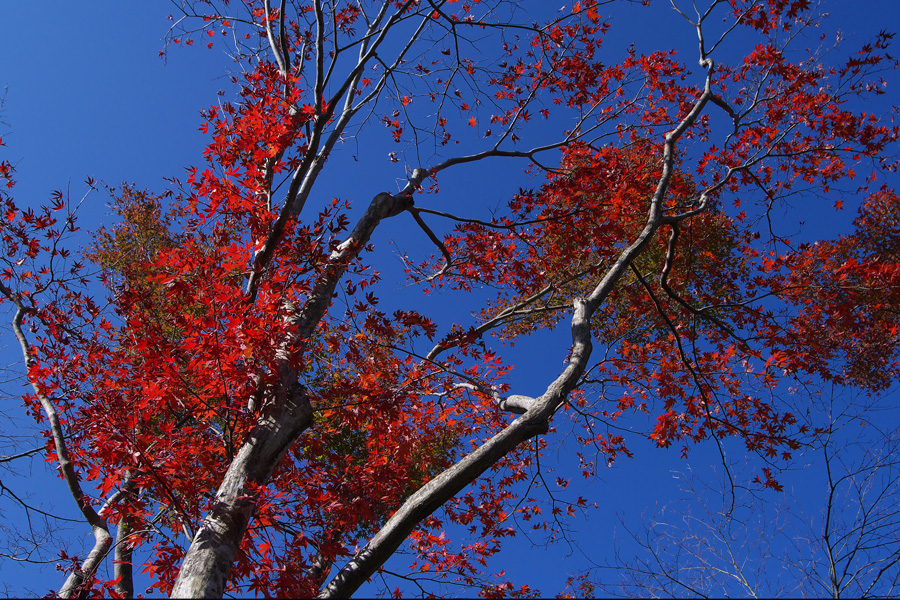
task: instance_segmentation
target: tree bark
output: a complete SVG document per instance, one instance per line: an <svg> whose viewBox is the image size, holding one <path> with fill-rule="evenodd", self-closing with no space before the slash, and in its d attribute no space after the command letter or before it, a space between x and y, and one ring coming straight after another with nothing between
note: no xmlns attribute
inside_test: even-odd
<svg viewBox="0 0 900 600"><path fill-rule="evenodd" d="M217 492L213 505L194 538L188 551L171 594L172 598L220 598L224 593L228 575L255 508L254 488L265 485L291 444L313 423L313 412L307 392L299 382L296 370L291 365L291 343L283 345L284 353L280 360L279 377L273 399L262 406L260 418L229 467ZM326 313L337 284L345 273L349 264L363 249L381 220L396 215L412 206L411 187L425 176L421 173L419 179L398 194L380 193L374 198L348 238L333 252L325 269L314 285L308 300L300 310L290 316L291 340L303 340L310 336Z"/></svg>
<svg viewBox="0 0 900 600"><path fill-rule="evenodd" d="M81 592L85 583L91 578L99 565L107 555L112 544L112 539L105 518L95 510L81 488L79 476L70 458L61 421L53 398L47 395L39 381L29 373L28 380L46 416L62 476L85 521L90 525L95 539L93 547L84 562L71 573L58 593L58 597L69 598ZM0 282L0 293L12 302L16 308L12 326L13 330L21 349L26 366L29 370L37 364L32 348L23 331L22 326L25 316L29 311L19 295Z"/></svg>
<svg viewBox="0 0 900 600"><path fill-rule="evenodd" d="M216 495L213 505L194 538L182 566L171 596L175 598L218 598L223 595L228 574L235 559L242 539L255 509L254 486L264 486L292 442L312 423L312 409L306 391L298 382L285 395L285 401L272 411L262 410L271 413L262 415L228 469Z"/></svg>
<svg viewBox="0 0 900 600"><path fill-rule="evenodd" d="M114 574L117 581L115 585L116 592L124 598L134 598L133 569L132 561L133 557L133 549L128 540L132 532L131 521L127 516L123 516L117 528L117 536L114 557Z"/></svg>
<svg viewBox="0 0 900 600"><path fill-rule="evenodd" d="M550 420L577 385L587 366L592 351L591 322L593 315L617 285L623 275L646 248L664 220L663 202L674 171L674 155L677 141L696 119L709 100L711 79L708 74L705 90L689 112L675 128L666 135L663 150L663 169L651 200L646 223L640 234L621 253L587 297L575 299L572 321L572 345L566 368L548 387L545 394L529 403L525 397L515 395L508 398L518 408L528 407L526 412L476 450L437 476L410 497L371 540L351 558L320 593L319 598L348 598L385 563L417 525L521 443L548 430Z"/></svg>

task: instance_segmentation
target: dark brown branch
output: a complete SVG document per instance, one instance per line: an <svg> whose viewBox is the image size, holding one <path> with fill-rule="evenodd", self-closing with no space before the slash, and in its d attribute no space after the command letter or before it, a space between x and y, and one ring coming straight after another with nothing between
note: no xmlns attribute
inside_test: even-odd
<svg viewBox="0 0 900 600"><path fill-rule="evenodd" d="M749 351L749 347L746 340L737 335L732 328L719 319L719 318L705 310L696 309L669 286L668 278L674 263L676 246L679 235L679 224L676 222L672 224L672 229L667 246L667 250L664 265L658 280L660 285L667 295L692 314L702 319L711 321L727 334L731 338L738 342L743 350Z"/></svg>
<svg viewBox="0 0 900 600"><path fill-rule="evenodd" d="M435 278L447 272L453 265L452 257L444 244L434 233L431 229L421 218L419 214L419 209L411 206L408 210L416 222L429 238L439 249L442 253L446 261L444 266L430 278Z"/></svg>

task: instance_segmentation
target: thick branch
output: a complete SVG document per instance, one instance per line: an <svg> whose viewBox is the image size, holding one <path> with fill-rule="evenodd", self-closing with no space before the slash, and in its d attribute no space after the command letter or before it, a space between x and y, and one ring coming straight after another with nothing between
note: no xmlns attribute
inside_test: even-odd
<svg viewBox="0 0 900 600"><path fill-rule="evenodd" d="M228 575L256 505L256 488L265 485L291 444L311 425L313 412L306 389L300 384L298 374L292 365L291 344L285 344L279 354L277 368L279 376L272 396L260 411L260 417L225 474L212 507L191 544L172 592L172 597L217 598L223 595ZM301 342L312 334L330 306L335 288L350 264L364 248L381 220L401 213L412 205L411 192L425 176L417 170L406 189L399 194L380 193L375 197L349 237L332 253L326 266L314 285L304 306L288 316L291 339Z"/></svg>
<svg viewBox="0 0 900 600"><path fill-rule="evenodd" d="M94 545L87 558L68 578L59 592L59 597L68 598L76 594L81 586L90 578L109 551L112 541L106 520L96 512L83 492L80 485L80 479L70 458L62 426L53 400L44 393L42 386L30 372L37 363L30 344L22 329L23 320L29 310L18 295L5 285L0 282L0 293L12 302L16 309L12 325L14 334L20 346L26 367L29 371L29 382L48 420L60 470L70 492L85 520L91 527L95 540Z"/></svg>
<svg viewBox="0 0 900 600"><path fill-rule="evenodd" d="M212 508L192 541L171 595L174 598L217 598L223 595L228 574L239 550L240 543L255 509L255 488L265 484L293 441L312 423L312 409L305 388L295 381L281 383L279 403L263 413L229 467L217 492Z"/></svg>
<svg viewBox="0 0 900 600"><path fill-rule="evenodd" d="M35 391L49 421L60 468L67 485L83 516L91 527L95 540L94 545L85 561L69 577L59 592L59 596L65 598L72 597L78 590L93 574L107 555L112 542L107 523L90 505L90 499L85 496L80 486L79 478L69 457L59 417L51 399L41 392L38 384L32 380L32 386ZM17 311L17 322L15 326L18 330L21 320L20 315Z"/></svg>
<svg viewBox="0 0 900 600"><path fill-rule="evenodd" d="M647 221L641 233L620 255L588 297L575 299L572 321L572 344L566 368L548 387L544 394L530 403L526 412L477 449L437 476L412 495L365 546L357 552L320 593L319 598L349 598L397 549L417 525L521 443L548 430L549 421L575 388L586 369L592 350L590 323L595 312L619 282L623 275L647 246L663 220L663 201L674 171L675 146L680 138L695 121L709 100L712 65L710 61L704 92L681 122L665 137L662 172L652 199Z"/></svg>
<svg viewBox="0 0 900 600"><path fill-rule="evenodd" d="M130 539L132 532L132 527L131 520L125 515L119 523L117 529L117 538L114 555L114 574L117 581L115 585L115 590L122 598L134 598L133 568L132 562L133 554L133 548Z"/></svg>
<svg viewBox="0 0 900 600"><path fill-rule="evenodd" d="M323 48L324 24L319 1L316 5L317 29L317 53L315 103L315 117L313 127L308 139L308 147L300 163L294 171L283 206L266 239L254 256L252 270L248 279L246 295L249 303L255 300L259 283L280 242L288 222L292 218L296 219L301 212L328 157L348 124L360 107L348 108L366 64L374 57L379 46L384 40L388 32L399 18L399 12L391 17L369 47L366 42L362 45L358 62L327 105L323 101ZM334 116L338 104L337 100L346 94L347 98L344 109L326 138L325 128ZM379 23L384 13L383 9L375 23L370 28L370 33Z"/></svg>

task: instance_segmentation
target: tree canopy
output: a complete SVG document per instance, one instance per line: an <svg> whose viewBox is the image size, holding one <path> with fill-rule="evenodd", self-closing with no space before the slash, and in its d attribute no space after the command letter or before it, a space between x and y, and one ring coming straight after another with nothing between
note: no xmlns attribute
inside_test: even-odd
<svg viewBox="0 0 900 600"><path fill-rule="evenodd" d="M824 433L783 396L830 384L878 394L897 381L900 352L900 201L890 185L900 132L885 101L885 76L896 68L887 31L854 48L816 29L828 20L806 0L727 0L647 2L646 11L668 10L671 28L694 35L690 46L675 47L675 39L637 39L629 48L606 47L617 3L588 0L565 6L503 0L182 1L171 18L166 53L181 45L226 46L236 65L220 100L201 113L208 145L201 161L161 192L87 182L97 195L109 189L115 216L85 244L66 193L56 193L48 206L23 208L14 201L14 165L3 161L2 295L32 388L24 407L47 432L47 458L55 463L96 541L58 593L133 595L131 562L139 553L154 592L187 598L237 595L349 597L399 549L411 554L411 570L491 596L531 593L528 584L488 572L487 563L515 533L510 515L551 531L593 501L582 497L544 513L540 469L571 431L585 477L631 453L629 435L687 454L694 445L738 440L762 465L744 484L780 490L778 471L807 440ZM507 350L530 335L550 331L567 340L567 352L532 358L561 366L540 390L522 389ZM847 232L829 239L801 223L823 212L848 222ZM491 178L521 178L521 189L498 206L483 193ZM465 180L466 197L447 197L440 189L484 163L483 178ZM328 177L354 179L361 197L334 197ZM392 259L383 231L391 225L403 271L384 266ZM110 582L98 574L108 560L116 573Z"/></svg>

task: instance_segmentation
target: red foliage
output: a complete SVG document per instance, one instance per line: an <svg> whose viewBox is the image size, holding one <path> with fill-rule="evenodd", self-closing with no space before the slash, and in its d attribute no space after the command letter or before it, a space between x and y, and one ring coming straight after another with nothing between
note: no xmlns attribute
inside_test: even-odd
<svg viewBox="0 0 900 600"><path fill-rule="evenodd" d="M787 458L802 433L776 399L781 381L814 378L877 391L897 378L900 290L900 201L888 187L868 195L851 235L794 246L763 226L783 197L812 187L827 195L836 183L852 180L862 159L881 160L899 133L856 107L861 99L880 91L874 76L889 61L885 34L841 66L789 53L778 34L810 20L807 1L731 2L732 13L758 44L738 61L693 72L668 50L641 55L632 49L618 65L601 62L598 49L608 29L592 0L515 40L486 37L501 48L502 63L489 69L445 40L425 45L393 88L352 74L329 93L315 75L315 16L310 6L279 29L280 14L246 2L262 31L270 26L273 56L255 62L240 82L240 99L205 111L206 170L194 169L169 199L125 187L116 198L122 222L101 235L88 255L102 268L114 313L104 312L84 291L84 270L60 244L75 225L60 194L49 208L23 211L3 195L3 292L33 328L31 378L64 414L72 460L103 499L130 480L130 498L109 510L112 523L127 515L152 553L144 569L162 594L172 591L185 550L177 535L193 533L213 504L226 471L280 398L289 372L308 393L314 417L266 482L247 482L255 513L228 578L235 591L264 595L309 596L322 588L331 564L365 544L410 495L510 423L496 400L515 390L509 366L485 335L494 328L501 344L570 319L573 298L597 298L589 327L598 346L563 409L576 422L576 439L613 459L629 452L624 437L595 432L593 424L633 417L660 447L738 435L750 451ZM378 299L392 290L366 262L369 240L351 236L349 204L336 199L308 207L304 178L315 178L333 149L328 140L355 101L377 112L397 143L430 135L436 149L465 140L470 126L490 142L485 156L540 156L511 145L533 131L530 117L574 116L576 125L561 137L559 166L538 189L523 190L493 219L458 219L456 230L439 239L420 218L432 211L408 208L441 251L410 269L410 277L433 290L496 289L474 326L463 319L448 329L421 309L381 311ZM418 571L453 573L469 584L478 583L486 560L514 533L505 522L514 508L525 520L542 518L540 502L519 496L546 439L498 458L491 471L415 529L408 541ZM416 1L384 4L391 19L424 14L423 26L486 27L488 1L421 9ZM367 26L354 2L334 13L335 39L354 40ZM491 582L482 589L487 597L531 594L529 589ZM208 16L201 30L212 37L216 29L245 31L222 15ZM445 522L467 527L473 540L456 546L444 535ZM332 304L305 335L300 333L315 301ZM453 160L421 164L433 185ZM4 161L0 175L12 187L12 167ZM465 77L478 84L458 92L456 82ZM779 488L768 468L761 485ZM42 419L34 396L27 406Z"/></svg>

